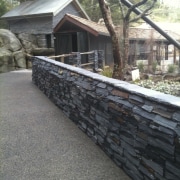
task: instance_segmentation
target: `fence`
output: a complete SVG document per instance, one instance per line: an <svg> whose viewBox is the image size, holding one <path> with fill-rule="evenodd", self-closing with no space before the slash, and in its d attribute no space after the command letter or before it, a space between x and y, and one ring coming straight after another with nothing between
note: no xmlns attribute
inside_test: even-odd
<svg viewBox="0 0 180 180"><path fill-rule="evenodd" d="M57 56L52 56L48 58L60 58L60 61L64 63L64 59L65 57L69 57L69 63L70 65L74 65L74 66L83 68L83 67L87 66L91 66L91 67L95 72L98 71L99 68L103 69L104 65L104 51L102 50L92 50L94 51L84 52L73 52L69 54L64 54ZM86 63L82 63L82 55L88 55L87 57L87 61Z"/></svg>

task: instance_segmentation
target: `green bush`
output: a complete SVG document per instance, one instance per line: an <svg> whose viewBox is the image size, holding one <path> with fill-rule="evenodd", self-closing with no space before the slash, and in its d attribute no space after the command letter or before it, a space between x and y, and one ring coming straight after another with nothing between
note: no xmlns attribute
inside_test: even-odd
<svg viewBox="0 0 180 180"><path fill-rule="evenodd" d="M157 65L158 65L157 61L153 61L152 64L152 69L153 73L155 73L157 69Z"/></svg>
<svg viewBox="0 0 180 180"><path fill-rule="evenodd" d="M177 66L173 64L169 65L168 66L168 73L174 73L176 70Z"/></svg>
<svg viewBox="0 0 180 180"><path fill-rule="evenodd" d="M145 72L144 71L144 66L143 62L139 62L138 64L138 68L141 73Z"/></svg>
<svg viewBox="0 0 180 180"><path fill-rule="evenodd" d="M112 78L113 73L113 69L110 67L106 68L101 72L102 75L108 77Z"/></svg>

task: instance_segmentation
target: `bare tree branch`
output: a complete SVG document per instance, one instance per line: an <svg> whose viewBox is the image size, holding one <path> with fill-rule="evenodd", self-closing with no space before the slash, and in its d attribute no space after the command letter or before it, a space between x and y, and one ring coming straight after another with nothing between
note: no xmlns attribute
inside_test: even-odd
<svg viewBox="0 0 180 180"><path fill-rule="evenodd" d="M125 18L125 14L121 0L119 0L119 5L122 16L123 20Z"/></svg>
<svg viewBox="0 0 180 180"><path fill-rule="evenodd" d="M129 21L129 23L138 21L140 19L145 16L149 15L150 13L147 12L150 11L154 6L157 1L158 0L153 0L152 4L150 5L152 6L150 6L146 9L139 15L135 18Z"/></svg>
<svg viewBox="0 0 180 180"><path fill-rule="evenodd" d="M133 11L134 9L146 3L148 0L141 0L141 1L131 6L131 8L129 8L126 14L125 19L128 19L129 20L130 15ZM123 1L124 0L122 0L122 1Z"/></svg>

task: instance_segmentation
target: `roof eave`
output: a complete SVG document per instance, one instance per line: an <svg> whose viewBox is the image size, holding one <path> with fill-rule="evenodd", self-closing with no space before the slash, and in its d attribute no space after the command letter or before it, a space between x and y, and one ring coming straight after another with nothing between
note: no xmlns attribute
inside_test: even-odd
<svg viewBox="0 0 180 180"><path fill-rule="evenodd" d="M79 8L81 13L84 17L84 18L88 18L86 19L91 20L87 13L86 13L81 5L78 0L73 0L74 5L78 8Z"/></svg>
<svg viewBox="0 0 180 180"><path fill-rule="evenodd" d="M29 18L42 17L53 16L53 15L52 11L51 13L36 14L29 15L17 16L3 17L3 15L0 19L11 20L20 19Z"/></svg>
<svg viewBox="0 0 180 180"><path fill-rule="evenodd" d="M75 25L78 26L87 31L95 36L98 36L99 34L99 32L94 30L95 29L93 29L74 19L73 19L70 17L66 15L64 17L60 22L54 29L54 32L57 32L62 25L67 21L70 22Z"/></svg>

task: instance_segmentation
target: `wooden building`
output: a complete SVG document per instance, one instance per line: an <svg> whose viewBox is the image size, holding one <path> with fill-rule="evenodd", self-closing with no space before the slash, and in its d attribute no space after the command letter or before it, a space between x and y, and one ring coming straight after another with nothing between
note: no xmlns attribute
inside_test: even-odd
<svg viewBox="0 0 180 180"><path fill-rule="evenodd" d="M85 52L95 50L104 50L105 62L105 64L111 65L113 62L112 54L111 41L109 34L109 33L104 25L101 25L97 23L90 20L86 19L70 14L66 14L63 18L57 25L54 30L55 42L55 51L56 55L69 53L70 52ZM83 58L82 56L82 63L86 63L87 59L85 55ZM67 57L64 61L68 63L68 58Z"/></svg>
<svg viewBox="0 0 180 180"><path fill-rule="evenodd" d="M88 16L82 8L78 1L79 0L36 0L34 1L27 1L22 3L18 6L13 9L2 16L1 18L7 21L9 25L9 29L14 33L18 35L19 34L24 34L28 35L29 34L34 35L36 40L39 47L50 48L50 47L54 47L53 38L52 34L54 29L62 18L63 18L66 13L70 13L83 18L88 19L90 18Z"/></svg>

